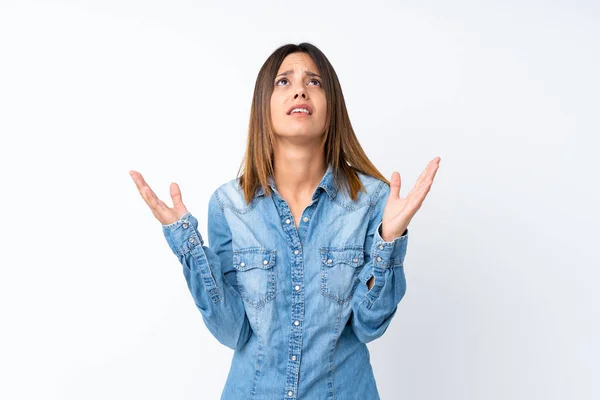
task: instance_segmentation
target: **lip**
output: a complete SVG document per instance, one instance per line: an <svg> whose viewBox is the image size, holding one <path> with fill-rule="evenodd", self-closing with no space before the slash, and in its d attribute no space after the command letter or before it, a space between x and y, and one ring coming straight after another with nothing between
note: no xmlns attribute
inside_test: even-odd
<svg viewBox="0 0 600 400"><path fill-rule="evenodd" d="M309 113L308 115L312 115L312 108L307 104L295 104L288 109L287 114L287 115L291 115L291 111L295 108L305 108L307 109Z"/></svg>

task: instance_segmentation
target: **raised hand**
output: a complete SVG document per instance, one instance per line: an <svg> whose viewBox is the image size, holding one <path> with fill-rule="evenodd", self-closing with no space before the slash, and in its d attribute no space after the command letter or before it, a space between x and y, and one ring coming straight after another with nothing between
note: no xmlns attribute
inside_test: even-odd
<svg viewBox="0 0 600 400"><path fill-rule="evenodd" d="M406 198L400 198L400 190L401 182L399 173L394 170L390 183L390 193L384 211L382 218L382 238L386 241L391 241L395 238L401 236L407 228L412 219L421 206L432 185L434 177L438 169L441 158L436 156L428 165L419 177L412 190L407 194Z"/></svg>
<svg viewBox="0 0 600 400"><path fill-rule="evenodd" d="M168 207L162 200L160 200L145 181L141 174L137 171L131 170L129 173L136 185L142 197L150 208L153 214L164 226L178 221L181 216L188 212L182 201L181 191L178 185L174 181L170 186L170 193L173 203L173 208Z"/></svg>

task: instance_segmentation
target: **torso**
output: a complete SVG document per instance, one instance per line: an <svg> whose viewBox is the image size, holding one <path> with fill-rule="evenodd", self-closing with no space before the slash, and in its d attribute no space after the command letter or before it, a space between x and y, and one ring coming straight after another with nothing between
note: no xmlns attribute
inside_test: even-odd
<svg viewBox="0 0 600 400"><path fill-rule="evenodd" d="M310 398L371 399L379 399L366 343L360 341L350 321L358 321L356 310L362 313L375 312L357 304L367 304L361 271L368 272L367 256L373 252L372 247L365 247L370 217L374 213L380 213L385 205L380 190L390 190L374 177L359 175L366 189L354 201L344 192L333 192L332 177L327 175L313 203L311 195L293 190L257 196L248 204L236 178L219 187L215 197L226 221L231 237L214 234L215 242L226 239L232 260L222 264L218 276L230 277L237 286L212 284L214 296L203 303L215 307L233 307L247 318L249 340L235 352L222 399L251 398L255 399L288 398L290 390L295 398ZM203 297L205 286L212 280L209 264L205 262L200 273L186 275L196 280L192 288L199 288ZM229 286L239 294L226 299L219 295ZM392 284L396 288L404 287L404 280ZM399 292L395 289L384 293L395 297ZM185 240L178 248L189 249ZM218 313L211 313L217 322ZM226 225L214 224L214 229ZM401 280L404 275L394 274Z"/></svg>

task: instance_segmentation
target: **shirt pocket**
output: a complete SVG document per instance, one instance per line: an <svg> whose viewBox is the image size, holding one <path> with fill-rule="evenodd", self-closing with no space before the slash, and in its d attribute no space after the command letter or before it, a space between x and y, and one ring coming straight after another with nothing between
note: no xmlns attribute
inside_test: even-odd
<svg viewBox="0 0 600 400"><path fill-rule="evenodd" d="M239 292L246 303L255 308L260 308L275 298L276 292L276 276L274 267L276 260L276 250L259 247L250 247L238 249L233 251L233 265L236 271L236 276Z"/></svg>
<svg viewBox="0 0 600 400"><path fill-rule="evenodd" d="M346 245L342 246L320 247L319 249L321 260L321 294L333 301L342 304L350 300L359 282L358 275L364 263L364 255L363 246L359 245Z"/></svg>

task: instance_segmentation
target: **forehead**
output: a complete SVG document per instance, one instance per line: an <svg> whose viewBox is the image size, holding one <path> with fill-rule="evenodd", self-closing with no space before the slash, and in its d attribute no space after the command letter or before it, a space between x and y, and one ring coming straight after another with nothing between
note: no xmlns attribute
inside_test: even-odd
<svg viewBox="0 0 600 400"><path fill-rule="evenodd" d="M292 69L293 70L297 69L301 71L308 70L315 73L320 73L316 65L311 57L307 53L298 52L287 55L282 62L279 68L278 73Z"/></svg>

